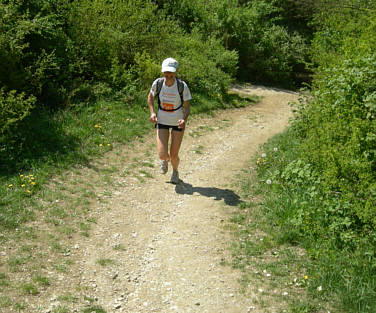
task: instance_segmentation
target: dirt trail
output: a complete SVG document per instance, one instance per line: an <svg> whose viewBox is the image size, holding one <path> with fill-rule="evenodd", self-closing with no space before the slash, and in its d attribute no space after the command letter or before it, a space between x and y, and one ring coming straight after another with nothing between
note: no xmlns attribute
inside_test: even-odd
<svg viewBox="0 0 376 313"><path fill-rule="evenodd" d="M101 208L96 209L98 218L89 238L78 237L74 257L76 261L69 278L62 278L67 290L77 285L87 286L86 293L95 299L95 304L103 307L107 313L114 312L134 313L159 312L163 313L176 312L186 313L190 312L227 313L265 312L255 304L258 294L242 295L239 290L240 273L228 266L221 266L221 262L231 260L228 251L230 235L223 226L231 212L238 209L237 205L241 200L232 184L241 169L248 166L251 157L257 150L259 145L285 128L291 113L288 102L298 98L295 93L259 87L245 86L233 88L239 92L254 94L264 97L259 103L247 108L230 110L216 114L213 118L192 118L186 132L181 151L180 184L176 186L168 183L171 171L165 176L158 174L159 161L155 160L153 177L141 182L131 177L116 178L124 187L112 190L112 195L106 204L107 209ZM154 138L148 139L133 151L130 155L137 158L145 157L145 151L152 150L152 158L156 160ZM98 260L110 263L106 266L99 265Z"/></svg>

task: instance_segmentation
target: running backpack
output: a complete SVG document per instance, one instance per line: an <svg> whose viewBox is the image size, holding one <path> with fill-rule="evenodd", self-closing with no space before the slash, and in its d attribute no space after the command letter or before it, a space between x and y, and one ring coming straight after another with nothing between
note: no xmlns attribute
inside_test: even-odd
<svg viewBox="0 0 376 313"><path fill-rule="evenodd" d="M179 109L183 106L184 102L183 100L184 84L181 80L175 77L177 84L178 93L179 93L181 100L181 105L178 107L174 109L170 110L166 110L161 106L160 101L159 94L162 88L164 82L164 78L162 77L157 80L157 85L156 92L154 98L157 97L158 101L158 107L160 110L167 111L175 111Z"/></svg>

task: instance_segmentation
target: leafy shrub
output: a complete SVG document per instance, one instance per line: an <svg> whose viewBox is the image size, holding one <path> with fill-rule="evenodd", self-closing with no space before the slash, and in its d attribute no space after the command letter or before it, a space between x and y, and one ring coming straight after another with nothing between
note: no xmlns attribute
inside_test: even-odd
<svg viewBox="0 0 376 313"><path fill-rule="evenodd" d="M236 71L237 57L236 52L225 50L217 39L211 38L204 41L199 33L193 33L189 35L184 35L180 33L172 33L161 48L164 52L159 56L156 55L152 56L145 52L141 54L136 54L134 68L136 75L141 81L144 87L149 87L152 81L161 75L161 64L164 58L173 57L177 59L179 63L177 75L188 83L189 87L194 91L208 94L212 96L225 93L228 89Z"/></svg>
<svg viewBox="0 0 376 313"><path fill-rule="evenodd" d="M376 59L374 53L376 46L375 34L376 16L375 12L362 7L360 2L347 1L353 5L342 8L337 7L317 17L322 24L314 39L312 53L315 69L314 79L310 96L301 99L295 107L295 118L289 131L276 140L282 155L272 159L258 170L262 180L272 177L273 183L266 189L265 204L268 209L269 219L273 219L282 231L275 236L282 242L300 243L307 249L312 261L311 271L313 278L310 293L322 299L334 295L342 305L341 309L350 312L374 312L376 308L374 300L376 286L373 278L376 273L373 260L376 254L375 246L376 206L375 187L376 175L376 142L375 101ZM267 145L265 153L269 155L276 142ZM323 292L317 293L318 285Z"/></svg>
<svg viewBox="0 0 376 313"><path fill-rule="evenodd" d="M141 81L144 87L150 87L152 83L155 79L161 75L161 65L159 64L155 61L151 59L150 55L144 52L145 53L139 54L141 53L137 53L135 57L136 69L137 76Z"/></svg>
<svg viewBox="0 0 376 313"><path fill-rule="evenodd" d="M310 259L310 263L305 263L310 280L308 296L326 303L332 299L339 312L374 312L376 308L374 299L376 287L374 278L376 271L373 261L376 255L375 245L376 241L376 233L373 227L364 228L357 217L353 212L354 203L344 198L342 193L328 191L322 183L322 176L313 165L302 159L301 142L300 134L291 128L285 132L274 137L263 147L266 162L258 162L257 171L260 180L259 191L262 196L261 204L265 222L269 225L270 236L279 244L298 244L305 248ZM255 192L250 192L253 197Z"/></svg>
<svg viewBox="0 0 376 313"><path fill-rule="evenodd" d="M344 214L351 219L351 225L353 229L363 228L365 233L376 225L376 201L373 195L375 191L376 171L375 163L376 155L376 126L375 117L376 113L375 102L376 88L374 82L376 78L376 59L374 53L376 46L376 37L374 32L376 25L376 15L374 11L350 6L344 8L339 12L335 9L324 12L319 16L320 20L319 30L315 36L312 49L313 60L317 65L311 98L306 103L302 102L297 106L296 119L292 126L299 134L304 139L301 146L301 153L305 161L313 165L315 169L320 173L323 186L327 193L336 195L340 209L348 212Z"/></svg>
<svg viewBox="0 0 376 313"><path fill-rule="evenodd" d="M45 103L54 106L61 103L61 86L66 84L70 77L67 73L67 67L71 63L68 52L68 38L65 32L65 23L64 10L69 4L57 0L56 3L40 1L18 2L12 2L0 3L0 13L2 17L0 24L1 33L0 38L0 83L9 90L15 90L29 94L33 94Z"/></svg>
<svg viewBox="0 0 376 313"><path fill-rule="evenodd" d="M36 100L34 96L27 97L24 93L18 93L14 90L9 92L5 92L3 88L0 91L0 139L5 139L3 137L10 128L27 116L34 105Z"/></svg>
<svg viewBox="0 0 376 313"><path fill-rule="evenodd" d="M261 0L253 1L231 1L225 0L209 1L201 0L192 2L184 1L169 0L164 2L162 6L167 14L173 17L186 32L191 34L197 31L207 40L213 37L217 39L226 50L236 51L239 59L239 70L236 74L239 79L291 87L298 79L297 74L305 71L305 63L308 59L308 46L304 37L295 30L299 29L295 24L295 28L284 26L292 24L286 19L296 12L302 13L306 7L298 4L291 6L290 16L282 8L289 5L282 1ZM311 15L294 19L294 23L304 23Z"/></svg>
<svg viewBox="0 0 376 313"><path fill-rule="evenodd" d="M363 223L376 226L375 198L371 196L374 192L376 177L376 172L374 160L376 159L376 136L375 107L372 100L375 96L376 89L373 82L376 78L376 60L373 55L356 60L345 60L341 65L321 71L322 79L316 80L316 88L313 100L307 104L305 116L309 116L309 121L297 121L298 127L304 129L305 139L301 147L304 157L321 172L322 181L326 189L340 193L345 200L352 203L352 211Z"/></svg>
<svg viewBox="0 0 376 313"><path fill-rule="evenodd" d="M233 75L236 71L237 57L237 52L225 50L216 39L211 38L204 42L198 33L193 33L189 36L175 36L172 38L176 45L174 48L180 65L179 71L182 78L187 81L192 89L198 91L212 95L222 94L226 92L230 84L233 79Z"/></svg>
<svg viewBox="0 0 376 313"><path fill-rule="evenodd" d="M248 66L250 73L253 77L248 77L249 74L243 73L245 76L257 81L275 84L286 87L293 87L295 68L304 63L308 50L303 38L299 35L297 33L293 34L288 33L287 29L280 26L273 25L265 30L260 38L255 38L254 46L254 57L249 62Z"/></svg>
<svg viewBox="0 0 376 313"><path fill-rule="evenodd" d="M139 0L124 2L119 0L110 2L101 0L91 1L86 0L84 1L76 2L71 14L70 19L72 31L72 38L79 46L79 54L83 59L87 61L86 67L86 71L93 74L98 79L103 79L105 75L111 74L108 71L116 62L129 66L134 64L134 59L137 54L142 52L151 53L154 49L158 51L160 43L165 38L167 33L166 24L162 18L155 12L155 7L152 3Z"/></svg>

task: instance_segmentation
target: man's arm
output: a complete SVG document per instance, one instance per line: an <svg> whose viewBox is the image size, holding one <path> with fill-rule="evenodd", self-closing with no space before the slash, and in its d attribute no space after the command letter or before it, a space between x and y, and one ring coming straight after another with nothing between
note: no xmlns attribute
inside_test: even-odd
<svg viewBox="0 0 376 313"><path fill-rule="evenodd" d="M185 129L186 124L188 119L188 117L190 113L190 101L184 101L183 112L183 119L179 120L178 123L178 127L182 129Z"/></svg>
<svg viewBox="0 0 376 313"><path fill-rule="evenodd" d="M183 109L184 115L183 119L186 121L187 121L188 117L190 114L190 101L184 101L184 105Z"/></svg>
<svg viewBox="0 0 376 313"><path fill-rule="evenodd" d="M157 121L157 117L154 110L154 97L151 92L149 92L148 97L148 104L150 112L150 120L152 123L156 123Z"/></svg>

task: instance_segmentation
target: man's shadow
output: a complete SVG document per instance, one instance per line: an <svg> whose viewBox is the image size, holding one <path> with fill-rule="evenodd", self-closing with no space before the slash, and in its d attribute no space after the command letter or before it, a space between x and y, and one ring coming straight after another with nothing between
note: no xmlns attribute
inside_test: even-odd
<svg viewBox="0 0 376 313"><path fill-rule="evenodd" d="M195 187L188 183L186 183L180 180L179 184L176 185L175 189L176 193L181 194L192 195L196 192L202 195L207 197L214 198L214 200L221 200L223 199L226 204L232 206L236 206L242 202L239 196L231 190L227 189L222 189L214 187Z"/></svg>

